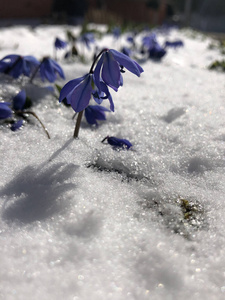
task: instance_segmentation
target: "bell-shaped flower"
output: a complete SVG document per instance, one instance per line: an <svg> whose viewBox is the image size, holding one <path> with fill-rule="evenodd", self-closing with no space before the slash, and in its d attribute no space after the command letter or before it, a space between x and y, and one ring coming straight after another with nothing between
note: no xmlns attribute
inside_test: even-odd
<svg viewBox="0 0 225 300"><path fill-rule="evenodd" d="M10 107L10 103L6 102L0 102L0 119L6 119L11 117L12 115L12 111Z"/></svg>
<svg viewBox="0 0 225 300"><path fill-rule="evenodd" d="M159 45L158 44L153 47L154 48L149 49L148 54L149 52L149 57L150 59L159 60L167 53L166 50Z"/></svg>
<svg viewBox="0 0 225 300"><path fill-rule="evenodd" d="M143 37L142 42L142 44L145 48L150 49L154 47L156 43L157 45L158 43L156 38L156 34L154 33L152 33L148 35Z"/></svg>
<svg viewBox="0 0 225 300"><path fill-rule="evenodd" d="M79 112L85 109L88 105L92 96L95 101L100 105L104 99L109 99L110 105L110 109L114 112L114 106L112 98L109 92L108 88L104 82L99 82L99 89L96 84L94 74L89 73L84 76L70 81L62 88L60 93L59 102L62 102L66 97L66 102L71 105L75 112Z"/></svg>
<svg viewBox="0 0 225 300"><path fill-rule="evenodd" d="M125 149L129 150L128 149L133 146L132 145L127 139L122 139L115 137L111 136L110 138L109 136L105 137L102 141L103 143L106 139L108 143L112 146L116 148L117 147Z"/></svg>
<svg viewBox="0 0 225 300"><path fill-rule="evenodd" d="M39 62L35 57L31 56L23 56L17 55L11 54L13 55L8 55L4 57L4 58L0 60L0 72L3 73L7 74L11 76L16 79L22 74L28 77L29 77L31 73L35 70L40 63Z"/></svg>
<svg viewBox="0 0 225 300"><path fill-rule="evenodd" d="M143 70L139 64L126 55L117 51L113 49L109 50L104 51L96 66L94 73L96 80L96 84L99 89L101 88L99 87L100 77L105 83L107 85L116 91L118 91L119 86L121 86L123 82L122 80L121 71L124 67L125 68L134 74L138 76L143 72Z"/></svg>
<svg viewBox="0 0 225 300"><path fill-rule="evenodd" d="M54 44L55 48L58 49L62 49L66 48L67 44L68 43L62 40L57 37L56 38Z"/></svg>
<svg viewBox="0 0 225 300"><path fill-rule="evenodd" d="M21 119L17 121L12 124L10 129L13 131L15 131L21 128L23 124L23 120Z"/></svg>
<svg viewBox="0 0 225 300"><path fill-rule="evenodd" d="M42 61L40 65L40 75L43 82L46 78L50 83L55 82L55 81L57 78L57 74L63 79L65 79L64 73L62 69L57 62L52 59L47 57L45 57Z"/></svg>
<svg viewBox="0 0 225 300"><path fill-rule="evenodd" d="M90 101L93 89L92 87L93 77L92 79L92 74L86 74L85 76L69 81L62 89L60 93L59 102L60 102L66 98L67 102L67 103L71 105L75 112L79 112L85 109L88 105Z"/></svg>
<svg viewBox="0 0 225 300"><path fill-rule="evenodd" d="M155 33L154 33L147 36L146 36L142 39L143 47L144 48L146 48L150 59L153 59L158 60L162 58L166 53L166 50L162 47L159 44L157 40L156 35Z"/></svg>
<svg viewBox="0 0 225 300"><path fill-rule="evenodd" d="M135 44L134 37L130 35L131 36L128 36L126 40L133 45Z"/></svg>
<svg viewBox="0 0 225 300"><path fill-rule="evenodd" d="M15 97L14 95L13 102L13 109L17 111L20 111L24 109L25 101L26 103L26 94L25 90L21 90Z"/></svg>
<svg viewBox="0 0 225 300"><path fill-rule="evenodd" d="M95 41L94 34L90 32L89 32L82 34L80 38L80 41L85 44L88 49L90 49L90 44L94 43Z"/></svg>
<svg viewBox="0 0 225 300"><path fill-rule="evenodd" d="M90 125L98 125L97 120L106 120L106 117L105 112L110 112L110 110L102 106L96 105L88 105L85 109L85 117L87 121Z"/></svg>
<svg viewBox="0 0 225 300"><path fill-rule="evenodd" d="M121 34L121 28L119 27L114 27L112 30L113 37L116 39L120 39L119 38Z"/></svg>
<svg viewBox="0 0 225 300"><path fill-rule="evenodd" d="M166 47L174 48L183 47L184 45L183 41L181 40L177 40L173 41L172 42L170 41L166 41L164 45Z"/></svg>

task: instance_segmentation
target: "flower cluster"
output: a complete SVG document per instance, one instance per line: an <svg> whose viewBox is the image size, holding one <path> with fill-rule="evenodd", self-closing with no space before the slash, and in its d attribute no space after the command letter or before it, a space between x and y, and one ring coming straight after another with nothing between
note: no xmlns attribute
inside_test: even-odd
<svg viewBox="0 0 225 300"><path fill-rule="evenodd" d="M38 60L35 57L31 56L22 56L14 54L10 55L8 55L1 59L0 62L0 73L8 74L9 75L16 79L20 77L20 75L23 75L29 77L39 64Z"/></svg>
<svg viewBox="0 0 225 300"><path fill-rule="evenodd" d="M28 120L26 115L32 115L36 118L43 128L48 138L50 138L50 136L46 128L35 113L26 109L30 107L30 106L25 90L21 90L18 94L14 96L12 100L12 104L8 102L0 102L0 120L5 120L6 122L11 124L11 130L14 131L18 130L23 124L23 120Z"/></svg>
<svg viewBox="0 0 225 300"><path fill-rule="evenodd" d="M6 56L0 60L0 73L3 73L13 77L14 79L18 79L22 75L27 76L25 77L30 77L32 81L38 71L43 82L46 78L50 83L54 82L57 78L57 73L61 78L65 79L64 73L61 67L53 59L46 57L40 62L33 56L23 56L15 54L11 54Z"/></svg>
<svg viewBox="0 0 225 300"><path fill-rule="evenodd" d="M123 78L121 73L123 73L125 68L134 74L138 76L144 71L139 64L124 54L112 49L103 49L100 53L95 59L93 63L89 73L79 78L69 81L62 89L60 93L59 101L62 102L66 97L67 103L71 105L75 112L80 112L84 110L89 104L91 97L100 105L104 99L108 99L110 103L110 107L111 111L114 111L114 104L110 93L108 87L112 88L113 90L118 91L118 88L123 85ZM95 69L94 68L96 61L97 63Z"/></svg>
<svg viewBox="0 0 225 300"><path fill-rule="evenodd" d="M156 38L156 34L153 33L153 34L148 35L143 38L142 40L143 48L146 49L147 49L148 55L150 59L160 60L166 53L166 50L162 47L161 47Z"/></svg>

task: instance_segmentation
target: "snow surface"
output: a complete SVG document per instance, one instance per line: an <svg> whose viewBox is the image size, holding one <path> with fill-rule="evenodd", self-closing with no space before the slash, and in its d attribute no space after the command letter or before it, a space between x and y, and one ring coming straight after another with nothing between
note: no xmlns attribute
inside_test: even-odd
<svg viewBox="0 0 225 300"><path fill-rule="evenodd" d="M208 70L207 66L221 55L217 49L209 50L210 39L189 31L174 30L168 34L160 34L160 40L181 38L185 44L183 48L169 50L162 62L149 61L143 64L144 72L139 78L127 71L124 75L124 86L114 95L115 113L107 113L107 120L96 129L89 127L83 118L78 141L72 138L74 128L73 111L63 105L37 81L25 87L27 93L35 102L33 109L45 124L51 136L49 141L39 124L34 120L15 133L5 126L1 126L0 137L1 161L0 184L1 209L0 228L0 299L34 300L39 299L103 300L186 299L225 299L225 248L224 203L225 187L224 162L225 125L224 74ZM53 44L55 37L66 38L66 28L79 33L79 28L64 26L39 26L33 29L28 26L0 28L0 57L14 53L25 55L33 55L39 59L44 55L53 55ZM71 79L82 76L89 71L90 64L60 62L66 74L66 81L57 81L61 86ZM12 80L1 74L0 81L0 100L8 101L21 87L21 81ZM102 144L101 140L108 135L126 138L134 145L131 151L114 151L109 144ZM97 45L116 48L117 44L108 34ZM109 108L109 102L105 99L104 105Z"/></svg>

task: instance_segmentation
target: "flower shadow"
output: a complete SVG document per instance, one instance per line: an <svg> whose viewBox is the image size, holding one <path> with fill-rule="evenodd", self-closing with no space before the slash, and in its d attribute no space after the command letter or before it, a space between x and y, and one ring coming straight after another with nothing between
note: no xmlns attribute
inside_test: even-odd
<svg viewBox="0 0 225 300"><path fill-rule="evenodd" d="M26 167L13 179L9 182L5 188L0 191L0 196L5 198L2 211L2 218L7 222L17 222L25 224L46 219L56 214L65 210L69 203L67 200L65 204L65 193L74 189L76 184L70 182L66 183L65 181L71 177L78 167L77 165L71 164L58 163L46 168L37 168L30 166Z"/></svg>

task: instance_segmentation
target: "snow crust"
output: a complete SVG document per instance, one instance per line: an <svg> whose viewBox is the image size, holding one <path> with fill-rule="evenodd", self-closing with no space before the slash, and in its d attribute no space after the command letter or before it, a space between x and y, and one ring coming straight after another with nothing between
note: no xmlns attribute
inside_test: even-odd
<svg viewBox="0 0 225 300"><path fill-rule="evenodd" d="M97 128L91 128L83 118L78 141L72 138L74 128L73 111L58 103L57 99L39 82L25 87L27 93L35 103L33 109L45 124L51 136L49 141L36 120L14 133L4 126L0 128L1 169L0 176L0 206L1 210L0 225L0 299L14 300L41 299L95 300L194 299L221 300L225 298L225 248L224 203L225 188L224 161L225 125L224 74L208 70L207 66L221 55L217 49L209 50L210 39L187 31L174 30L170 33L158 35L160 40L180 38L184 41L184 48L170 49L162 62L148 61L142 65L144 72L139 79L128 71L124 75L124 86L116 93L112 93L115 104L115 113L107 113L107 119ZM39 59L45 55L53 55L53 43L56 36L65 39L67 26L42 26L32 29L28 25L0 29L0 57L10 54L33 55ZM67 80L59 82L63 86L67 81L83 75L89 71L90 64L60 62ZM0 75L0 100L8 101L20 88L21 83ZM128 139L134 146L130 151L117 151L100 141L107 135ZM111 35L107 35L97 44L113 48L117 46ZM75 33L80 31L78 27L70 27ZM109 103L105 99L104 106L109 108Z"/></svg>

